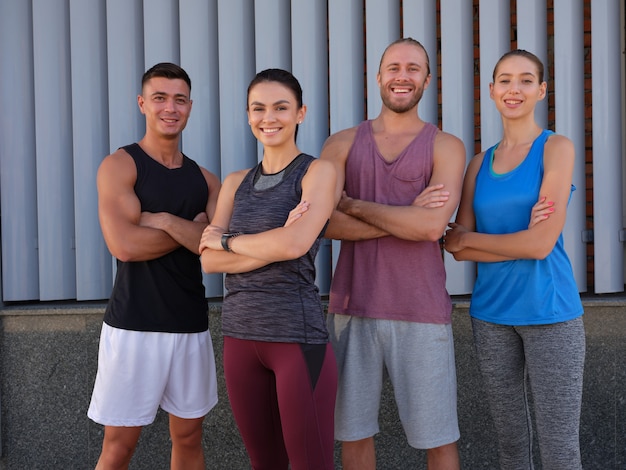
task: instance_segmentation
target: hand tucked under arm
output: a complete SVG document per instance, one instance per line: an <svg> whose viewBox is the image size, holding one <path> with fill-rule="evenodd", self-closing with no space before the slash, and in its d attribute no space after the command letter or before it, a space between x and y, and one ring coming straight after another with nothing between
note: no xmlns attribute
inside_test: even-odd
<svg viewBox="0 0 626 470"><path fill-rule="evenodd" d="M324 237L328 239L354 241L360 241L374 239L389 236L389 233L373 225L344 213L339 210L334 210L330 218L330 222L325 232Z"/></svg>
<svg viewBox="0 0 626 470"><path fill-rule="evenodd" d="M213 225L207 225L203 231L200 239L199 248L200 255L206 248L218 251L223 250L221 243L221 238L225 230L221 227Z"/></svg>
<svg viewBox="0 0 626 470"><path fill-rule="evenodd" d="M309 209L310 203L304 200L303 200L293 209L291 210L285 223L283 227L287 227L294 223L303 216L304 213Z"/></svg>
<svg viewBox="0 0 626 470"><path fill-rule="evenodd" d="M419 194L411 204L413 206L428 208L442 207L449 199L450 195L449 191L443 189L444 185L442 184L436 184L427 187Z"/></svg>
<svg viewBox="0 0 626 470"><path fill-rule="evenodd" d="M464 235L470 232L466 227L456 223L450 223L449 227L444 236L444 249L453 255L456 261L496 262L512 260L513 258L508 257L491 253L478 251L464 246L462 240Z"/></svg>
<svg viewBox="0 0 626 470"><path fill-rule="evenodd" d="M538 202L534 205L531 211L531 215L530 220L528 227L529 229L544 220L548 219L550 215L554 212L554 202L550 201L549 202L545 196L540 198Z"/></svg>
<svg viewBox="0 0 626 470"><path fill-rule="evenodd" d="M185 219L166 212L153 213L149 212L142 212L139 221L140 226L161 230L171 237L175 242L191 251L200 254L197 250L201 234L208 222L208 218L204 212L200 213L192 220Z"/></svg>

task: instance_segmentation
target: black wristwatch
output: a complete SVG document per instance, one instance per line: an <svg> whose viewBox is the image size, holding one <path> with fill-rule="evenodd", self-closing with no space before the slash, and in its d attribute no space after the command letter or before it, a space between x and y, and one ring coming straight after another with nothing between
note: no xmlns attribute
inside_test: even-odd
<svg viewBox="0 0 626 470"><path fill-rule="evenodd" d="M223 233L221 237L221 244L223 248L226 252L232 252L232 250L229 245L228 242L229 239L242 235L242 232L233 232L231 233Z"/></svg>

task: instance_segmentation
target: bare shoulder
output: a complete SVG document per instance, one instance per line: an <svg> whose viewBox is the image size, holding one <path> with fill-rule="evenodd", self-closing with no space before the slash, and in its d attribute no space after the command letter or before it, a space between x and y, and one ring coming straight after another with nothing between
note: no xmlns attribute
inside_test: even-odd
<svg viewBox="0 0 626 470"><path fill-rule="evenodd" d="M309 169L307 173L312 171L325 173L334 171L334 167L331 162L317 158L310 163Z"/></svg>
<svg viewBox="0 0 626 470"><path fill-rule="evenodd" d="M478 170L482 164L483 160L484 160L485 152L483 151L473 156L470 161L467 168L467 174L470 175L474 174L473 175L477 174Z"/></svg>
<svg viewBox="0 0 626 470"><path fill-rule="evenodd" d="M230 173L224 180L223 185L225 186L237 188L251 169L250 168L246 169L240 170Z"/></svg>
<svg viewBox="0 0 626 470"><path fill-rule="evenodd" d="M345 159L356 135L357 126L339 131L331 135L325 142L320 155L320 160L328 159L332 160L341 159Z"/></svg>
<svg viewBox="0 0 626 470"><path fill-rule="evenodd" d="M98 169L98 181L107 181L113 178L120 182L130 182L133 184L136 179L137 171L133 158L124 149L119 149L114 152L103 159Z"/></svg>
<svg viewBox="0 0 626 470"><path fill-rule="evenodd" d="M443 151L447 153L450 152L461 152L465 158L465 150L464 145L460 138L457 137L452 134L439 130L435 137L435 152Z"/></svg>
<svg viewBox="0 0 626 470"><path fill-rule="evenodd" d="M574 146L572 141L568 138L562 135L554 134L549 136L545 144L544 151L544 156L561 155L571 155L573 158L574 152Z"/></svg>
<svg viewBox="0 0 626 470"><path fill-rule="evenodd" d="M102 161L100 166L109 167L122 167L128 165L133 165L134 167L134 162L130 154L123 149L119 148L114 152L106 156Z"/></svg>
<svg viewBox="0 0 626 470"><path fill-rule="evenodd" d="M201 166L200 165L200 169L206 181L209 186L209 188L215 188L220 186L220 181L216 174L213 173Z"/></svg>
<svg viewBox="0 0 626 470"><path fill-rule="evenodd" d="M318 185L321 182L330 182L335 183L337 173L335 165L330 161L317 158L312 161L305 175L305 180L313 182Z"/></svg>

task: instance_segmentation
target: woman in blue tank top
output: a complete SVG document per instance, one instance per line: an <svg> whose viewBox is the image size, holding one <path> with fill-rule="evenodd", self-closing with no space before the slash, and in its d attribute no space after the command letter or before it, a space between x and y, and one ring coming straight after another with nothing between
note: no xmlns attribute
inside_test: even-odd
<svg viewBox="0 0 626 470"><path fill-rule="evenodd" d="M325 227L336 203L334 193L336 175L333 165L302 153L296 145L297 130L306 113L299 83L291 73L278 69L268 69L258 73L248 88L247 114L251 130L264 149L263 160L254 168L235 172L226 178L219 195L214 218L203 234L200 245L202 267L207 272L226 272L226 292L222 310L222 331L224 335L224 369L229 400L253 468L282 470L329 469L334 468L334 410L337 382L337 368L315 279L315 259Z"/></svg>
<svg viewBox="0 0 626 470"><path fill-rule="evenodd" d="M573 187L574 147L569 139L540 128L533 117L536 103L545 98L547 86L543 79L543 64L533 53L517 49L504 55L495 66L489 93L502 117L503 136L498 144L474 157L467 168L462 196L456 220L444 236L444 247L459 261L477 261L477 275L470 306L476 351L498 439L501 469L533 469L531 415L527 393L531 394L542 468L554 470L575 470L581 468L579 432L585 346L582 305L569 260L564 250L562 232L566 218L566 211Z"/></svg>

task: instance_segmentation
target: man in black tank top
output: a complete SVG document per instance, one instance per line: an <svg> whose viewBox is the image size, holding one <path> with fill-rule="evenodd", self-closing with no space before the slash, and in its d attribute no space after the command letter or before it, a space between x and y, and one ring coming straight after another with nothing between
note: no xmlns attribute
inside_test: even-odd
<svg viewBox="0 0 626 470"><path fill-rule="evenodd" d="M105 427L103 446L96 469L127 468L134 452L142 427L153 422L159 406L169 413L172 444L172 466L176 468L205 469L202 441L202 424L204 417L217 401L216 376L198 248L202 232L213 217L220 183L217 177L188 158L179 150L180 137L191 111L191 83L186 71L173 63L160 63L149 69L142 77L142 91L138 98L139 109L146 119L146 133L138 143L122 147L103 160L98 171L99 218L104 238L111 253L117 260L116 280L105 313L100 345L98 370L88 416Z"/></svg>

